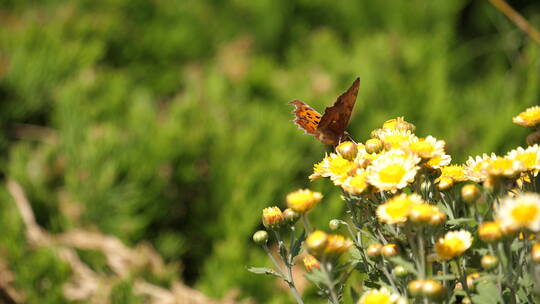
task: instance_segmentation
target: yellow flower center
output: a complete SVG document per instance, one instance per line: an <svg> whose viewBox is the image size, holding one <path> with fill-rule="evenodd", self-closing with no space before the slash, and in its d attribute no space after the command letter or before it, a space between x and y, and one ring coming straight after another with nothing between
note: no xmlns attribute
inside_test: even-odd
<svg viewBox="0 0 540 304"><path fill-rule="evenodd" d="M532 121L539 120L540 118L540 108L534 108L520 114L519 116L523 119L527 121Z"/></svg>
<svg viewBox="0 0 540 304"><path fill-rule="evenodd" d="M539 211L537 206L533 205L523 205L517 207L512 210L511 215L514 220L522 225L525 225L531 222L537 215Z"/></svg>
<svg viewBox="0 0 540 304"><path fill-rule="evenodd" d="M536 161L536 156L537 156L535 152L527 152L529 153L525 153L517 155L515 159L522 162L525 168L529 168L528 169L535 165Z"/></svg>
<svg viewBox="0 0 540 304"><path fill-rule="evenodd" d="M426 158L433 153L434 149L434 147L428 142L424 140L420 140L416 142L415 142L410 145L410 148L421 156Z"/></svg>
<svg viewBox="0 0 540 304"><path fill-rule="evenodd" d="M380 171L380 180L384 183L399 183L402 179L406 172L406 170L399 164L389 164L389 165L384 168L384 169Z"/></svg>
<svg viewBox="0 0 540 304"><path fill-rule="evenodd" d="M445 245L452 251L459 254L465 246L464 242L459 238L451 238L445 241Z"/></svg>
<svg viewBox="0 0 540 304"><path fill-rule="evenodd" d="M401 134L394 134L384 137L383 142L387 145L394 148L399 148L401 145L401 143L409 139L410 138L406 136Z"/></svg>
<svg viewBox="0 0 540 304"><path fill-rule="evenodd" d="M340 156L337 157L332 159L330 162L329 166L329 170L336 175L346 175L351 168L353 163L348 160L347 160Z"/></svg>
<svg viewBox="0 0 540 304"><path fill-rule="evenodd" d="M410 200L406 199L399 199L390 203L389 203L386 209L387 214L394 218L404 217L407 216L411 207L412 202Z"/></svg>
<svg viewBox="0 0 540 304"><path fill-rule="evenodd" d="M389 296L385 294L381 293L377 293L373 292L366 296L365 300L364 301L365 304L388 304L392 303L392 302Z"/></svg>
<svg viewBox="0 0 540 304"><path fill-rule="evenodd" d="M493 160L489 163L490 171L501 172L507 171L508 170L512 170L514 162L512 160L508 159L499 158L494 160Z"/></svg>

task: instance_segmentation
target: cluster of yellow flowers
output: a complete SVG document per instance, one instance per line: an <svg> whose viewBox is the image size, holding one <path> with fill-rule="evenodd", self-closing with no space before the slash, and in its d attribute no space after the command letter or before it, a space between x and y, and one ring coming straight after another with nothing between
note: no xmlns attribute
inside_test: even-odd
<svg viewBox="0 0 540 304"><path fill-rule="evenodd" d="M538 175L540 168L540 106L529 108L512 119L517 124L535 129L527 138L528 147L518 147L501 156L492 153L471 157L463 164L452 164L450 155L445 152L445 142L432 136L422 137L415 135L415 126L401 117L385 122L381 128L373 131L365 143L343 142L314 166L310 179L328 178L343 191L350 221L330 220L330 230L337 230L345 226L349 237L311 229L307 214L323 198L322 194L306 189L293 192L287 196L287 209L283 212L277 207L266 208L263 212L263 224L269 229L277 229L287 222L293 231L297 219L302 218L307 237L303 243L309 254L304 257L303 262L309 274L321 273L308 276L332 304L339 304L345 276L339 273L340 259L346 251L355 251L348 261L353 267L378 278L370 283L380 287L366 290L355 301L359 304L397 303L405 304L412 298L424 302L457 299L463 303L482 302L483 296L497 296L500 302L534 302L529 290L536 286L540 291L540 236L535 235L540 231L540 179ZM496 287L482 293L474 288L478 282ZM538 276L535 283L528 271L533 266Z"/></svg>

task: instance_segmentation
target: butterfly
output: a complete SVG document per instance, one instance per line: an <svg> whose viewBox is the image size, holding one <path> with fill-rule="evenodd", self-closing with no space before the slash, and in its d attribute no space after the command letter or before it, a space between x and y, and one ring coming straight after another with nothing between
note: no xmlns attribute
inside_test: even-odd
<svg viewBox="0 0 540 304"><path fill-rule="evenodd" d="M299 127L304 130L306 134L312 134L324 144L336 146L345 138L350 136L346 131L359 90L360 79L357 77L348 90L340 95L332 106L326 108L323 116L306 104L298 100L294 100L288 103L295 106L293 113L296 117L294 121Z"/></svg>

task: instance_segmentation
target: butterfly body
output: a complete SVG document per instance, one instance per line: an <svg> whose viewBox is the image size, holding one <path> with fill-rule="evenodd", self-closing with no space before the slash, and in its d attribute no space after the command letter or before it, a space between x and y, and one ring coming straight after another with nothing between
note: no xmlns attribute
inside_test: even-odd
<svg viewBox="0 0 540 304"><path fill-rule="evenodd" d="M358 77L353 83L349 89L338 97L333 106L326 108L324 114L322 115L308 105L297 99L289 102L295 106L294 113L296 117L294 121L307 134L313 135L318 139L325 144L336 146L345 138L349 136L346 131L358 93L360 80Z"/></svg>

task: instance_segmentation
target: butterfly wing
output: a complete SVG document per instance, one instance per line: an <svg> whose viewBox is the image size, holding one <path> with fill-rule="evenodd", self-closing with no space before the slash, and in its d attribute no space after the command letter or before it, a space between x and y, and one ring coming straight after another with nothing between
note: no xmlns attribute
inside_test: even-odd
<svg viewBox="0 0 540 304"><path fill-rule="evenodd" d="M349 89L338 97L333 106L327 107L318 124L317 130L320 134L319 139L327 144L337 145L342 138L348 125L355 103L358 93L360 80L358 77L353 83Z"/></svg>
<svg viewBox="0 0 540 304"><path fill-rule="evenodd" d="M312 108L306 104L298 100L295 100L288 103L295 106L293 113L296 117L294 121L299 127L304 130L306 134L310 134L314 135L318 138L319 132L317 128L321 119L321 115L316 111Z"/></svg>

